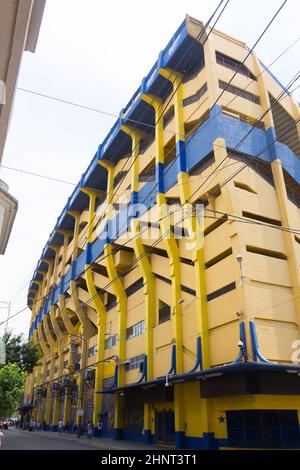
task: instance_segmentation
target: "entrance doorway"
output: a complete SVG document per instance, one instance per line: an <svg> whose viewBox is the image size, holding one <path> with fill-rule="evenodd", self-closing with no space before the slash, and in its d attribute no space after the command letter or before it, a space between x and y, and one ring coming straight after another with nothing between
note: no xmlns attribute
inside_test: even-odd
<svg viewBox="0 0 300 470"><path fill-rule="evenodd" d="M175 442L175 427L174 410L164 410L162 411L156 411L155 416L155 429L156 439L158 444L162 444L174 446Z"/></svg>

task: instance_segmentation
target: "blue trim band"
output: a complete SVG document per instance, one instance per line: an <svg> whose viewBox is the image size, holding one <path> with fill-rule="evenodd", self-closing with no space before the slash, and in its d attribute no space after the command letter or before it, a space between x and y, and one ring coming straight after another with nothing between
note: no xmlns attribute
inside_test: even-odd
<svg viewBox="0 0 300 470"><path fill-rule="evenodd" d="M177 171L178 173L183 172L187 172L187 161L186 154L185 141L180 140L176 142L176 155L178 156L177 161Z"/></svg>
<svg viewBox="0 0 300 470"><path fill-rule="evenodd" d="M156 180L158 184L158 192L161 193L165 194L164 183L164 169L165 167L163 163L158 163L156 166Z"/></svg>

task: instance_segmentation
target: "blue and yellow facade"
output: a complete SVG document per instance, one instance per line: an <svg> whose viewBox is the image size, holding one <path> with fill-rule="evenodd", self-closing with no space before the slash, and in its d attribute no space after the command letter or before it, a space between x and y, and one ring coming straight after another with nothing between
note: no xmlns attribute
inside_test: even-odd
<svg viewBox="0 0 300 470"><path fill-rule="evenodd" d="M173 445L179 448L217 449L222 448L300 447L300 367L296 360L300 323L300 242L299 223L300 143L299 105L252 52L244 63L248 50L245 44L219 31L206 28L196 19L187 16L146 77L97 151L60 215L41 256L29 287L28 304L32 311L30 336L40 347L44 358L27 379L23 406L32 405L35 419L54 431L60 418L70 425L101 421L104 435Z"/></svg>

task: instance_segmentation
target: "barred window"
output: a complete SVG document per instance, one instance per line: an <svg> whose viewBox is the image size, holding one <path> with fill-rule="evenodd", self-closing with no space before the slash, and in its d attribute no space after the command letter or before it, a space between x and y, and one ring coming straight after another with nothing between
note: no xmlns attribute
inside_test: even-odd
<svg viewBox="0 0 300 470"><path fill-rule="evenodd" d="M155 181L155 162L156 161L152 160L149 165L140 172L139 177L139 182L150 182Z"/></svg>
<svg viewBox="0 0 300 470"><path fill-rule="evenodd" d="M95 356L97 352L97 346L94 346L88 349L88 356L89 358Z"/></svg>
<svg viewBox="0 0 300 470"><path fill-rule="evenodd" d="M105 340L105 350L110 349L116 345L117 341L117 335L113 335L111 336Z"/></svg>
<svg viewBox="0 0 300 470"><path fill-rule="evenodd" d="M163 127L165 128L168 124L173 118L175 114L174 110L174 106L171 106L170 108L165 114L163 118Z"/></svg>
<svg viewBox="0 0 300 470"><path fill-rule="evenodd" d="M136 324L126 329L126 339L130 339L139 335L143 333L145 329L145 321L143 320Z"/></svg>
<svg viewBox="0 0 300 470"><path fill-rule="evenodd" d="M195 102L196 102L206 93L207 89L207 84L205 83L195 94L183 99L183 103L182 101L184 107Z"/></svg>
<svg viewBox="0 0 300 470"><path fill-rule="evenodd" d="M219 87L222 89L239 96L252 102L256 104L260 104L260 99L258 96L244 90L232 85L220 80L219 81Z"/></svg>
<svg viewBox="0 0 300 470"><path fill-rule="evenodd" d="M114 179L114 183L113 184L114 188L123 180L128 172L129 171L120 171L115 177Z"/></svg>
<svg viewBox="0 0 300 470"><path fill-rule="evenodd" d="M125 364L124 369L125 367L125 371L127 371L132 370L140 368L141 362L144 362L145 354L142 354L128 359L129 362Z"/></svg>
<svg viewBox="0 0 300 470"><path fill-rule="evenodd" d="M221 65L234 71L244 75L252 79L252 80L256 80L256 78L252 73L243 63L236 59L226 56L226 55L216 51L216 59L217 63Z"/></svg>

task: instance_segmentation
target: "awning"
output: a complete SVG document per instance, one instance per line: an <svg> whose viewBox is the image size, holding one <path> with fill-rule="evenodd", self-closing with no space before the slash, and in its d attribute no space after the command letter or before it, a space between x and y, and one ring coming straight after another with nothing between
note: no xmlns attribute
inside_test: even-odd
<svg viewBox="0 0 300 470"><path fill-rule="evenodd" d="M177 383L183 383L192 382L197 380L206 381L206 379L212 379L221 377L225 375L231 375L241 373L264 372L269 373L288 374L284 377L293 376L299 380L299 395L300 393L300 365L281 364L273 363L249 362L238 362L210 368L205 370L175 375L176 374L168 375L168 381L166 380L166 376L160 377L152 381L130 384L109 390L104 390L98 391L95 393L108 394L116 394L129 393L132 391L153 388L167 382L170 386Z"/></svg>

